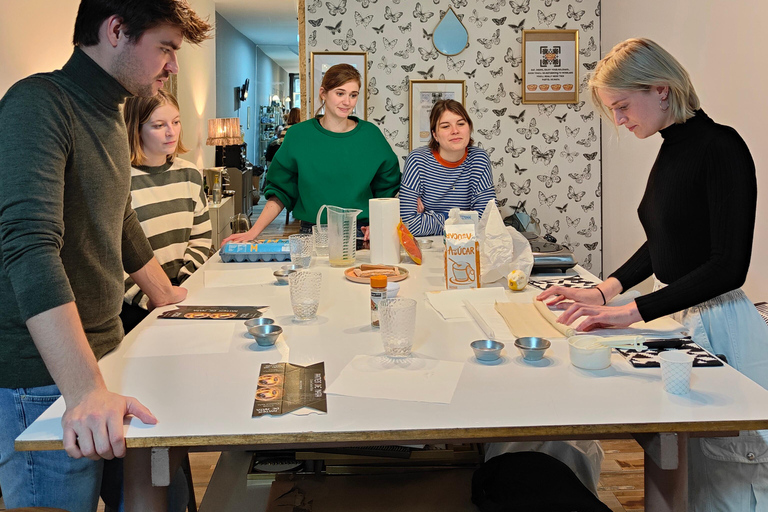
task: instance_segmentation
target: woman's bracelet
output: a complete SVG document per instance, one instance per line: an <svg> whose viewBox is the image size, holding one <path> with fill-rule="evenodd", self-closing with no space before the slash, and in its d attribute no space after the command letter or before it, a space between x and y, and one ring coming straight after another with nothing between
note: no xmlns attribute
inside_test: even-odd
<svg viewBox="0 0 768 512"><path fill-rule="evenodd" d="M603 305L606 305L607 303L606 298L604 294L600 288L597 285L593 287L601 294L603 301Z"/></svg>

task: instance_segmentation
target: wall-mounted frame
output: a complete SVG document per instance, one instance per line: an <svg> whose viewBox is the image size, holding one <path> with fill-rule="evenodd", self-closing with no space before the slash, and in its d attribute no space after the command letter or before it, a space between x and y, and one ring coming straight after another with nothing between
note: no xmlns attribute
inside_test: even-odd
<svg viewBox="0 0 768 512"><path fill-rule="evenodd" d="M578 30L524 30L522 36L523 80L522 84L523 98L522 103L577 103L579 94L578 53Z"/></svg>
<svg viewBox="0 0 768 512"><path fill-rule="evenodd" d="M411 80L409 86L409 151L428 144L430 137L430 113L435 102L444 99L453 99L465 106L465 80Z"/></svg>
<svg viewBox="0 0 768 512"><path fill-rule="evenodd" d="M361 119L367 119L367 52L311 52L311 59L310 82L312 86L309 92L311 99L309 117L313 117L322 103L319 98L319 90L324 75L327 70L334 65L344 63L354 66L360 73L362 78L362 82L355 110L352 114Z"/></svg>

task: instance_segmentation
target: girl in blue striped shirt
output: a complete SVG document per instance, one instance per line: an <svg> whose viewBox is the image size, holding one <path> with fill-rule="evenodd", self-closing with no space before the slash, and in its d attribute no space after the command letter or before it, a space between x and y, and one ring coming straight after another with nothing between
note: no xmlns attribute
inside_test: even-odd
<svg viewBox="0 0 768 512"><path fill-rule="evenodd" d="M463 210L476 210L481 217L488 201L495 198L490 160L485 151L473 145L471 135L473 127L472 122L462 104L454 100L440 100L434 104L430 117L431 138L428 146L413 150L407 157L400 190L400 212L402 220L414 236L443 235L445 221L451 208L458 207Z"/></svg>

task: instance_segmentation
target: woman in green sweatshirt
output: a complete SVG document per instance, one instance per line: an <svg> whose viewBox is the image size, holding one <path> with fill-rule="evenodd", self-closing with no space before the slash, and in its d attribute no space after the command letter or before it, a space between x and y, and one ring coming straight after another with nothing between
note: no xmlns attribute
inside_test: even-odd
<svg viewBox="0 0 768 512"><path fill-rule="evenodd" d="M360 73L350 64L338 64L328 69L323 78L319 94L325 114L293 126L287 133L269 168L264 195L268 200L260 216L248 232L230 236L222 243L254 240L286 207L293 212L294 217L300 220L304 231L311 230L320 207L325 204L362 210L357 223L365 227L368 223L368 199L380 197L394 197L399 190L401 177L398 159L377 126L351 115L357 102L361 85Z"/></svg>

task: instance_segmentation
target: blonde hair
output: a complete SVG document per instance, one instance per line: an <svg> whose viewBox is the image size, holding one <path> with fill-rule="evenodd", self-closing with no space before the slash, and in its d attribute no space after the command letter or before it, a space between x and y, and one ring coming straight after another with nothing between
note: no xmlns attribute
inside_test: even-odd
<svg viewBox="0 0 768 512"><path fill-rule="evenodd" d="M593 102L605 118L612 119L610 112L600 99L598 89L648 91L655 86L668 86L669 90L668 98L671 117L675 123L682 123L694 116L696 110L700 108L700 102L687 71L673 56L652 40L641 38L632 38L617 44L597 65L589 81L589 86Z"/></svg>
<svg viewBox="0 0 768 512"><path fill-rule="evenodd" d="M142 149L141 132L142 126L148 122L153 112L158 108L169 103L179 111L179 104L174 95L164 89L160 89L155 96L147 97L130 97L126 99L123 113L128 134L132 165L136 166L143 165L146 160L146 156ZM188 152L182 142L183 131L180 127L178 142L174 153L167 157L167 162L173 162L177 155Z"/></svg>
<svg viewBox="0 0 768 512"><path fill-rule="evenodd" d="M359 87L362 87L362 84L360 72L353 66L349 64L344 63L337 64L329 68L324 74L320 88L326 93L351 81L356 81ZM321 98L321 104L315 113L315 117L319 116L320 112L325 107L325 101Z"/></svg>

